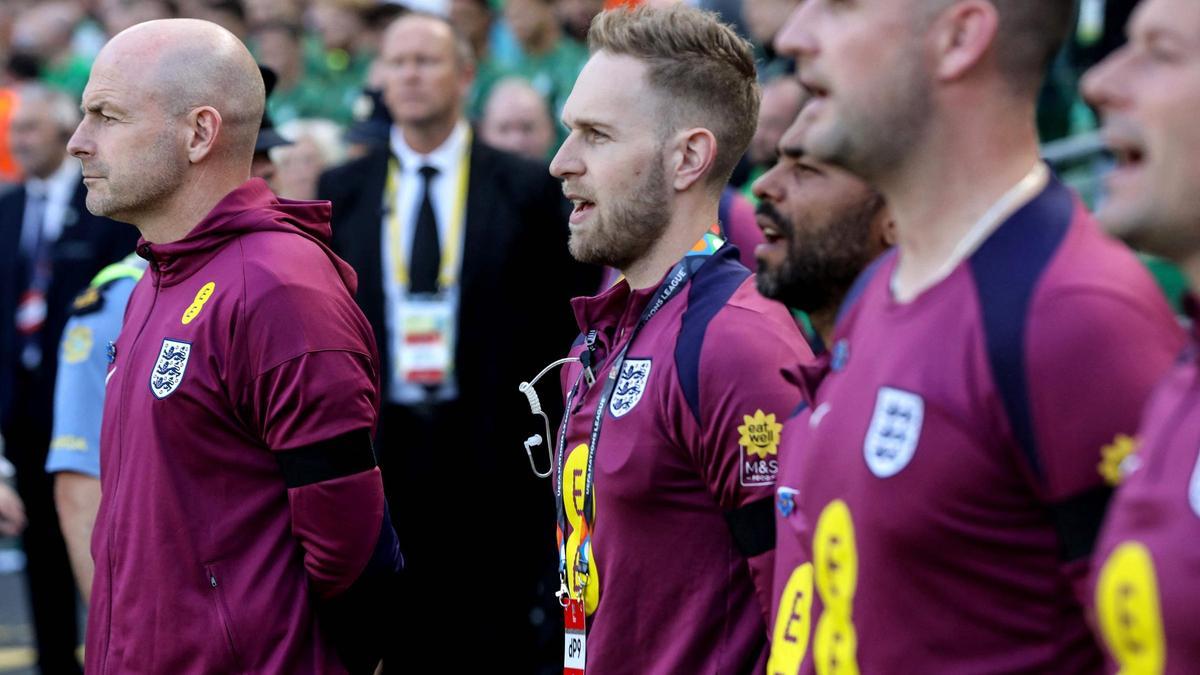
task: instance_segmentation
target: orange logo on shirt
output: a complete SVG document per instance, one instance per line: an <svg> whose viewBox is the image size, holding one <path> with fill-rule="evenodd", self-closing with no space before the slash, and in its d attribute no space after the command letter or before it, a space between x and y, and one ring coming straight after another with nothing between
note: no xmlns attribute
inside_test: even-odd
<svg viewBox="0 0 1200 675"><path fill-rule="evenodd" d="M183 325L188 325L199 315L204 305L212 295L215 289L215 283L210 281L202 286L194 298L193 302L184 313L181 320Z"/></svg>

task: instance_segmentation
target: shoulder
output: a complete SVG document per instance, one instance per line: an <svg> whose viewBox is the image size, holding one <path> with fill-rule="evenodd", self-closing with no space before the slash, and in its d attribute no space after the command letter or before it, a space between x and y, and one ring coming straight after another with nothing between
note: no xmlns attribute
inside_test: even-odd
<svg viewBox="0 0 1200 675"><path fill-rule="evenodd" d="M812 353L785 307L758 294L750 271L732 257L714 259L697 273L689 293L687 307L683 313L674 356L681 387L691 409L699 416L702 391L714 392L751 384L754 380L782 375L783 368L812 357Z"/></svg>
<svg viewBox="0 0 1200 675"><path fill-rule="evenodd" d="M276 231L260 231L245 234L237 239L248 300L268 294L281 288L293 288L298 291L323 295L332 287L341 289L342 285L331 253L321 244L306 236L297 233Z"/></svg>

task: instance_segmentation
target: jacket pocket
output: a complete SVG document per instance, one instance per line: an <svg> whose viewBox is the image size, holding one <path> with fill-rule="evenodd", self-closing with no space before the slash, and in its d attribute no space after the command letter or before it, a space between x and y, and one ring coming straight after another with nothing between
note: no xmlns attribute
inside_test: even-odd
<svg viewBox="0 0 1200 675"><path fill-rule="evenodd" d="M220 627L223 633L232 664L238 673L244 672L241 655L238 649L230 613L226 601L221 583L219 569L215 564L208 564L205 568L212 603L217 613Z"/></svg>

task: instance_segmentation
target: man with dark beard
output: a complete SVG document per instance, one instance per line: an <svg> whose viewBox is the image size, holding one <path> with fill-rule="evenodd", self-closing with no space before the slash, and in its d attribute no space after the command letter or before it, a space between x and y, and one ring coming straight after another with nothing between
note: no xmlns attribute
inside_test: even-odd
<svg viewBox="0 0 1200 675"><path fill-rule="evenodd" d="M753 191L759 202L756 210L758 222L766 241L755 250L758 263L757 285L760 293L806 314L815 332L808 338L818 352L830 338L838 310L856 278L870 262L894 243L893 227L883 197L863 181L842 169L815 159L805 153L799 142L802 122L797 120L781 139L777 163L753 183Z"/></svg>
<svg viewBox="0 0 1200 675"><path fill-rule="evenodd" d="M562 374L568 413L559 431L555 464L561 587L567 631L564 667L595 672L762 672L767 644L764 614L768 605L774 545L772 507L782 418L800 402L799 388L783 378L782 368L811 360L811 352L785 308L760 296L736 249L712 233L721 191L752 135L759 97L751 46L707 12L675 6L606 12L595 19L588 37L592 53L561 115L570 133L550 166L572 203L570 249L576 259L618 268L625 277L601 295L573 301L582 336L571 354L580 360Z"/></svg>

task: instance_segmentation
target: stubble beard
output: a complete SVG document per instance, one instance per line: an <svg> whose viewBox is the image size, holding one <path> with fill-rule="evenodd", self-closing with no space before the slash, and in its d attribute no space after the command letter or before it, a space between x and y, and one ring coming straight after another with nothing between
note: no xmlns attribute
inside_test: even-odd
<svg viewBox="0 0 1200 675"><path fill-rule="evenodd" d="M667 229L672 213L664 168L659 161L652 161L642 182L624 198L617 198L602 210L598 205L593 221L585 233L572 233L569 240L570 253L580 262L609 266L619 270L626 270L648 253Z"/></svg>

